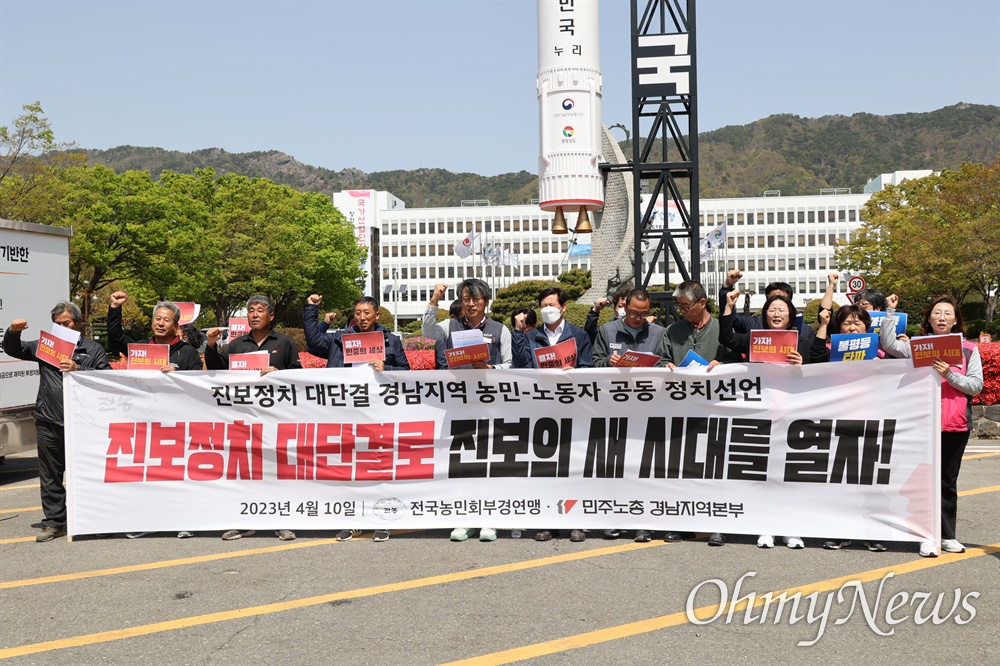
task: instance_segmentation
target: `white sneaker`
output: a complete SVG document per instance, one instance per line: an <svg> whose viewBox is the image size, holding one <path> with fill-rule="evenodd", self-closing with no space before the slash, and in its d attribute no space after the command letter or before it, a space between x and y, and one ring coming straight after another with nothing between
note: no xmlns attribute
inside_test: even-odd
<svg viewBox="0 0 1000 666"><path fill-rule="evenodd" d="M482 542L491 542L496 540L497 536L496 530L494 528L490 528L481 528L479 534L479 540Z"/></svg>
<svg viewBox="0 0 1000 666"><path fill-rule="evenodd" d="M773 536L767 535L760 535L757 541L757 548L774 548L774 540Z"/></svg>
<svg viewBox="0 0 1000 666"><path fill-rule="evenodd" d="M955 539L943 539L941 545L941 551L949 553L962 553L966 550L965 546Z"/></svg>
<svg viewBox="0 0 1000 666"><path fill-rule="evenodd" d="M937 557L938 555L936 545L933 540L925 540L920 543L919 554L922 557Z"/></svg>
<svg viewBox="0 0 1000 666"><path fill-rule="evenodd" d="M783 540L784 544L790 549L804 549L804 542L801 538L797 537L784 537Z"/></svg>
<svg viewBox="0 0 1000 666"><path fill-rule="evenodd" d="M464 542L469 538L471 529L465 528L454 528L450 535L450 540L454 542Z"/></svg>

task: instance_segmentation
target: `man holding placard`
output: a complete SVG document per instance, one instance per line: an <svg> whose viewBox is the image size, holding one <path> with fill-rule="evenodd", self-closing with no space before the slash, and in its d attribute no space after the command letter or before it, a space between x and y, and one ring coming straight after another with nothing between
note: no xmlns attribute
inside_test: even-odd
<svg viewBox="0 0 1000 666"><path fill-rule="evenodd" d="M512 362L510 331L501 323L490 318L486 315L491 297L491 290L487 283L478 278L469 278L459 284L455 290L462 304L462 315L441 322L436 351L437 368L471 367L476 369L509 368ZM446 286L442 284L435 289L435 296Z"/></svg>
<svg viewBox="0 0 1000 666"><path fill-rule="evenodd" d="M127 358L145 358L156 351L151 348L159 345L168 347L165 362L150 368L164 372L198 370L202 370L201 357L197 350L179 337L180 310L173 302L161 301L154 307L151 325L154 336L146 342L138 343L125 333L122 324L121 306L127 301L128 296L125 291L117 291L111 294L107 325L109 340L112 348ZM146 352L139 356L133 356L140 352Z"/></svg>
<svg viewBox="0 0 1000 666"><path fill-rule="evenodd" d="M711 316L704 287L696 280L688 280L677 286L674 291L675 306L682 318L667 327L657 352L671 369L692 365L708 365L713 367L723 361L727 351L719 342L719 321Z"/></svg>
<svg viewBox="0 0 1000 666"><path fill-rule="evenodd" d="M41 333L38 341L21 341L21 332L29 328L25 319L13 319L4 336L4 350L7 355L25 361L37 361L39 366L39 385L35 409L41 502L44 516L42 523L43 531L35 537L37 542L46 542L66 535L66 493L63 481L65 469L65 438L63 414L63 373L81 370L106 370L110 368L104 349L100 344L81 335L84 325L84 318L78 306L70 302L61 301L50 311L54 325L49 333ZM62 351L63 343L70 345L68 350ZM41 347L51 350L48 354Z"/></svg>
<svg viewBox="0 0 1000 666"><path fill-rule="evenodd" d="M617 367L622 359L623 355L633 351L629 358L636 357L636 362L628 360L620 367L651 366L661 363L661 359L656 352L663 338L664 328L657 324L650 324L647 319L651 306L649 295L644 289L634 289L626 294L624 306L624 316L613 320L603 325L598 329L593 351L594 367Z"/></svg>
<svg viewBox="0 0 1000 666"><path fill-rule="evenodd" d="M369 365L378 371L409 370L410 366L399 338L377 323L379 304L373 297L363 297L355 301L352 309L353 324L344 329L329 333L322 332L318 320L319 305L322 301L322 296L313 293L307 300L303 310L304 329L308 347L315 355L329 359L326 366L333 368L350 367L354 365Z"/></svg>
<svg viewBox="0 0 1000 666"><path fill-rule="evenodd" d="M515 330L512 337L514 368L551 368L564 369L593 367L593 358L592 347L589 337L584 330L565 320L564 316L568 299L566 292L559 287L551 287L542 291L539 296L539 304L543 325L525 333L524 315L519 315L515 320Z"/></svg>
<svg viewBox="0 0 1000 666"><path fill-rule="evenodd" d="M218 343L222 335L222 328L213 328L207 332L205 358L207 370L229 369L250 369L259 370L262 376L278 370L297 369L302 368L295 342L286 335L274 331L272 327L275 315L273 301L265 295L254 295L249 298L246 305L249 332L234 338L230 337L230 343L222 349L218 349ZM236 368L233 367L233 356L238 356Z"/></svg>

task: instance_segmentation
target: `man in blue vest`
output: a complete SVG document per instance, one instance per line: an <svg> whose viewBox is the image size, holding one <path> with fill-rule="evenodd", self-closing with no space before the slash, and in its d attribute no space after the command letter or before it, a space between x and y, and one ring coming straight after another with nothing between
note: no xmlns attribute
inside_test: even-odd
<svg viewBox="0 0 1000 666"><path fill-rule="evenodd" d="M512 360L510 331L502 324L490 318L486 314L491 298L491 291L489 285L481 279L469 278L458 284L456 291L462 303L462 317L447 319L447 327L433 324L428 328L438 330L437 336L427 333L426 318L422 329L425 335L439 340L436 346L437 368L446 368L445 351L454 347L452 340L452 334L459 331L481 330L491 358L487 361L473 363L472 367L479 369L498 368L510 368Z"/></svg>

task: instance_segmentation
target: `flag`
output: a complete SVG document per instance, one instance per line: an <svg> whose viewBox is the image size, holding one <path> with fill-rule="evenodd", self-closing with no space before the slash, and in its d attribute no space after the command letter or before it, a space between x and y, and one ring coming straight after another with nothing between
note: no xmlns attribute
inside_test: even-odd
<svg viewBox="0 0 1000 666"><path fill-rule="evenodd" d="M704 262L718 249L726 244L727 230L726 223L724 222L716 227L705 235L700 242L700 261Z"/></svg>
<svg viewBox="0 0 1000 666"><path fill-rule="evenodd" d="M481 248L481 236L472 231L464 238L454 245L454 251L461 259L466 259L474 253L478 253Z"/></svg>

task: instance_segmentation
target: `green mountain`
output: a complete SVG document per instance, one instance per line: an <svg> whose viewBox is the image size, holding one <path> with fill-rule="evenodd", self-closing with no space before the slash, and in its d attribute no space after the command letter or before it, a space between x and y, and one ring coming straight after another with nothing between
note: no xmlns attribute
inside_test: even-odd
<svg viewBox="0 0 1000 666"><path fill-rule="evenodd" d="M846 187L860 193L867 179L896 170L956 168L962 162L993 162L1000 154L1000 106L958 104L931 112L878 116L866 113L810 119L786 114L776 115L741 126L729 126L699 135L701 196L707 198L759 196L764 190L780 190L783 196L817 194L821 188ZM186 173L209 166L219 173L234 172L254 177L265 177L297 189L330 193L344 189L372 189L389 191L412 207L456 206L468 199L488 199L494 204L527 204L537 197L537 175L524 171L488 177L429 168L366 173L353 168L337 171L306 165L279 151L234 154L214 147L188 153L154 148L123 146L107 150L83 150L90 164L102 164L119 171L131 169L150 171L156 177L164 170ZM632 149L627 142L621 145L627 157Z"/></svg>

